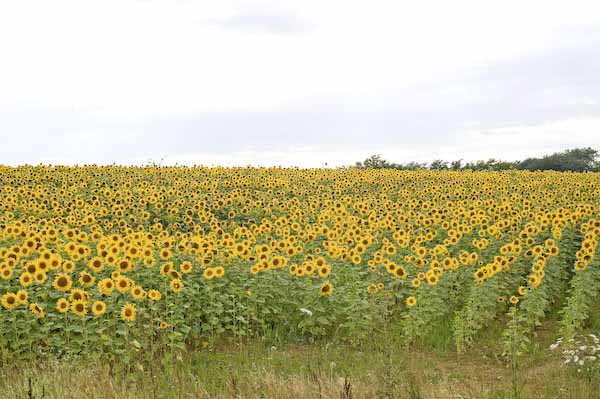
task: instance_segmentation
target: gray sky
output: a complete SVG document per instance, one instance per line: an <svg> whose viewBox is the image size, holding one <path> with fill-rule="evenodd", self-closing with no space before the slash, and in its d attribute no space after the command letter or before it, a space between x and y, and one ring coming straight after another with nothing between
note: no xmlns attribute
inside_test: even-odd
<svg viewBox="0 0 600 399"><path fill-rule="evenodd" d="M47 163L141 164L162 159L164 164L323 166L351 164L376 152L394 162L496 158L512 160L580 146L600 147L600 3L593 1L368 1L152 1L34 1L1 1L0 7L0 163L9 165Z"/></svg>

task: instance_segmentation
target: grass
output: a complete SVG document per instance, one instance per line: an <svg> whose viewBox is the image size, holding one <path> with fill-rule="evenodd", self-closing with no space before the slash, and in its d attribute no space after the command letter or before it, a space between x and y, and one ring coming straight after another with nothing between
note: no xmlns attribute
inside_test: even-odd
<svg viewBox="0 0 600 399"><path fill-rule="evenodd" d="M413 351L408 361L406 354L393 353L388 361L384 353L349 351L344 348L336 348L325 351L312 347L270 350L256 346L241 351L223 350L194 353L164 365L154 378L149 370L136 369L111 376L108 367L99 363L51 362L40 365L4 370L1 376L0 395L4 398L124 398L348 398L511 398L510 369L502 362L474 353L450 356L439 356L429 352ZM521 377L523 398L598 398L600 386L597 382L582 379L560 366L560 360L549 356L545 361L525 362ZM31 377L31 396L28 382Z"/></svg>
<svg viewBox="0 0 600 399"><path fill-rule="evenodd" d="M432 333L409 349L396 345L394 330L359 349L333 344L323 345L319 344L275 347L256 339L240 345L230 343L182 355L168 356L159 361L112 369L106 364L83 359L57 360L0 369L0 398L128 399L233 398L297 399L308 398L328 399L371 398L447 398L464 399L468 398L513 399L510 364L499 356L498 333L501 321L484 332L477 346L462 355L451 350L451 330L443 323L432 328ZM550 321L539 330L536 349L520 358L519 381L519 398L554 398L585 399L600 398L600 378L589 380L562 366L562 361L558 355L546 349L552 340L553 325Z"/></svg>

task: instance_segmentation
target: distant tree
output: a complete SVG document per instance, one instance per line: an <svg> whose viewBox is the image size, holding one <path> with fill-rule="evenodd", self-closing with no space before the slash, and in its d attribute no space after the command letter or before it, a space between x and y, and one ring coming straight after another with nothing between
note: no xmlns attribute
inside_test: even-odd
<svg viewBox="0 0 600 399"><path fill-rule="evenodd" d="M516 169L518 163L512 162L499 161L492 158L487 160L488 161L479 160L473 163L470 162L466 164L463 169L478 171L496 171L505 170Z"/></svg>
<svg viewBox="0 0 600 399"><path fill-rule="evenodd" d="M450 169L455 170L461 170L462 168L462 159L460 159L456 161L452 161L450 165Z"/></svg>
<svg viewBox="0 0 600 399"><path fill-rule="evenodd" d="M454 161L448 165L448 162L438 159L431 162L429 166L425 163L411 162L404 164L391 163L386 160L382 159L380 155L373 155L362 162L357 162L354 166L358 168L381 169L418 170L428 169L433 170L449 170L496 171L520 169L523 170L547 170L583 172L588 171L600 171L600 163L598 159L600 155L596 150L589 148L581 148L571 149L545 156L541 158L528 158L522 161L509 162L497 160L493 158L486 160L480 160L473 162L468 162L463 165L462 160Z"/></svg>
<svg viewBox="0 0 600 399"><path fill-rule="evenodd" d="M442 160L438 159L431 162L429 169L434 170L444 170L448 169L448 163Z"/></svg>
<svg viewBox="0 0 600 399"><path fill-rule="evenodd" d="M422 170L427 169L427 164L425 163L420 163L412 161L408 163L403 165L402 164L402 169L409 170Z"/></svg>
<svg viewBox="0 0 600 399"><path fill-rule="evenodd" d="M581 172L598 170L599 165L597 159L599 155L597 150L589 148L577 148L555 153L538 158L528 158L519 163L518 169L531 171L538 170L572 171Z"/></svg>
<svg viewBox="0 0 600 399"><path fill-rule="evenodd" d="M498 161L495 166L495 170L512 170L517 169L519 162Z"/></svg>
<svg viewBox="0 0 600 399"><path fill-rule="evenodd" d="M362 168L377 169L388 168L389 166L388 162L386 160L382 159L380 155L376 154L371 156L363 161L362 163L360 162L357 163L357 167Z"/></svg>
<svg viewBox="0 0 600 399"><path fill-rule="evenodd" d="M479 171L488 170L488 164L485 162L487 161L479 160L475 162L469 162L465 164L464 169L476 171Z"/></svg>
<svg viewBox="0 0 600 399"><path fill-rule="evenodd" d="M403 169L402 165L391 163L386 160L381 158L382 157L378 154L369 157L362 162L357 162L355 166L358 168L377 169Z"/></svg>

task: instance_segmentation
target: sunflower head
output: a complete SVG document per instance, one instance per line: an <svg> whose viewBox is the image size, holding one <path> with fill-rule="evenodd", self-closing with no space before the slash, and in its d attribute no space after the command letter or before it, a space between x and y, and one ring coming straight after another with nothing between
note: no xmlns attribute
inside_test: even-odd
<svg viewBox="0 0 600 399"><path fill-rule="evenodd" d="M332 295L333 293L333 286L330 282L326 282L320 286L320 295L324 297L328 297Z"/></svg>
<svg viewBox="0 0 600 399"><path fill-rule="evenodd" d="M70 308L70 304L68 300L64 298L60 298L57 302L56 304L56 308L58 312L62 313L66 313L69 309Z"/></svg>
<svg viewBox="0 0 600 399"><path fill-rule="evenodd" d="M96 301L92 306L92 311L95 316L99 316L103 315L106 311L106 304L102 301Z"/></svg>
<svg viewBox="0 0 600 399"><path fill-rule="evenodd" d="M86 302L82 300L76 300L71 303L71 311L78 316L82 317L86 315L88 311Z"/></svg>
<svg viewBox="0 0 600 399"><path fill-rule="evenodd" d="M122 320L126 321L131 322L135 321L136 317L136 309L135 305L131 304L127 304L122 307L121 312L121 316Z"/></svg>

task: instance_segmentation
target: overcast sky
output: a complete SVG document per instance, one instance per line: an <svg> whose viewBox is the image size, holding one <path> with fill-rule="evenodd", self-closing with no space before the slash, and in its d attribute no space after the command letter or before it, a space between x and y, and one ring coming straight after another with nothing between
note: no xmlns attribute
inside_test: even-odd
<svg viewBox="0 0 600 399"><path fill-rule="evenodd" d="M46 163L144 164L151 160L165 164L322 166L326 161L329 166L352 164L376 152L394 162L495 158L511 160L582 146L600 147L600 1L396 1L300 1L151 0L0 1L0 164L12 165Z"/></svg>

